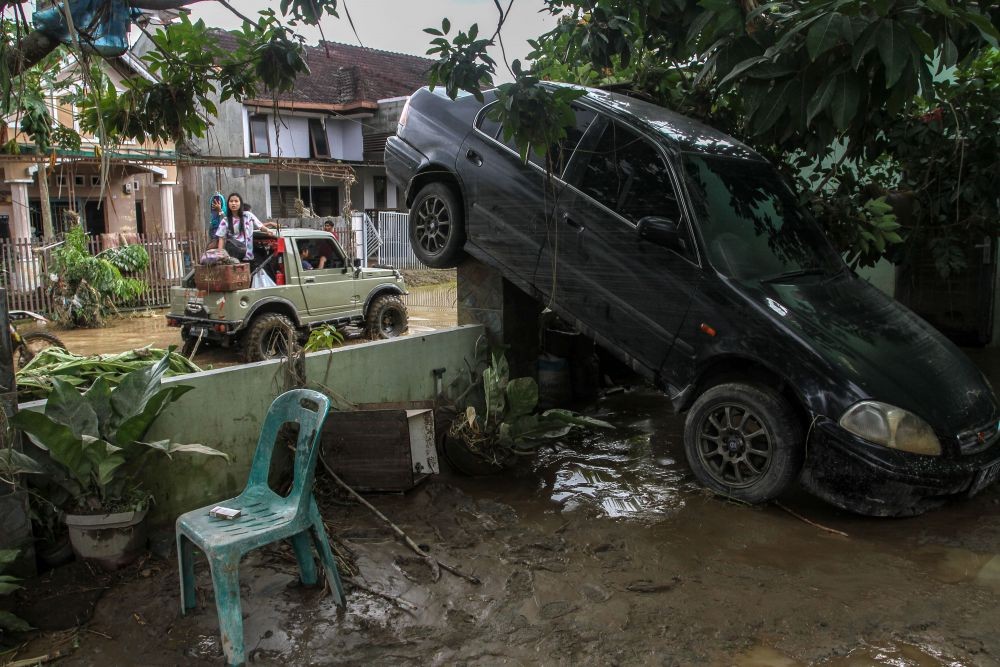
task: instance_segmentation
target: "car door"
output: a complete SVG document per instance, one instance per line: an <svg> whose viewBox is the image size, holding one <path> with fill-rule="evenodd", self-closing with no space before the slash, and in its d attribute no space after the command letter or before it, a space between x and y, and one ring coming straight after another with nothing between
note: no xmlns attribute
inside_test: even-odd
<svg viewBox="0 0 1000 667"><path fill-rule="evenodd" d="M324 233L295 239L297 260L299 264L301 285L310 317L318 317L322 319L330 319L359 307L360 298L353 272L347 269L348 263L343 252L333 239L332 235ZM310 259L306 261L310 268L303 263L303 248L309 248ZM325 256L329 260L326 266L319 268L319 258Z"/></svg>
<svg viewBox="0 0 1000 667"><path fill-rule="evenodd" d="M703 274L679 190L679 183L664 151L653 138L616 120L604 119L575 153L565 176L570 184L558 207L560 237L556 259L557 289L554 301L654 373L661 372ZM679 225L679 245L671 248L640 238L636 224L647 216L669 219Z"/></svg>
<svg viewBox="0 0 1000 667"><path fill-rule="evenodd" d="M467 135L459 152L457 168L465 186L468 203L468 239L481 251L524 280L545 291L550 279L549 264L544 257L557 201L566 185L560 179L566 159L596 115L593 111L577 105L577 123L567 131L567 137L552 149L552 178L547 177L543 157L531 152L527 163L521 160L512 139L504 141L503 128L489 117L490 106L486 106L477 116L474 130Z"/></svg>

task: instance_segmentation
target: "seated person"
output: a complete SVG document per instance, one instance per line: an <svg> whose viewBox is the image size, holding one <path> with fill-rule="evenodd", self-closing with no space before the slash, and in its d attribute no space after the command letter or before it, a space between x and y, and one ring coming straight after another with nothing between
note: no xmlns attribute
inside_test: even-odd
<svg viewBox="0 0 1000 667"><path fill-rule="evenodd" d="M318 241L316 251L319 256L317 268L323 269L342 268L344 265L339 254L335 249L333 243L329 241Z"/></svg>
<svg viewBox="0 0 1000 667"><path fill-rule="evenodd" d="M317 260L313 257L312 247L309 245L304 245L300 248L301 264L303 270L312 270L315 268L322 268L322 265L315 267L313 263ZM322 261L323 257L319 259Z"/></svg>

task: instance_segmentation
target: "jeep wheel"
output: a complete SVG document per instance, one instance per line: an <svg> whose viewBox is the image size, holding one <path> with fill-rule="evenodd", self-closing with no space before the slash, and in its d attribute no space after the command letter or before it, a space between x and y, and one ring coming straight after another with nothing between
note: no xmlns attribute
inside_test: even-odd
<svg viewBox="0 0 1000 667"><path fill-rule="evenodd" d="M417 258L424 264L432 268L452 268L457 266L462 257L465 238L464 214L458 198L450 187L442 183L430 183L423 187L416 196L411 207L409 217L409 234L412 247Z"/></svg>
<svg viewBox="0 0 1000 667"><path fill-rule="evenodd" d="M366 318L366 332L369 338L376 339L387 339L399 336L408 331L408 314L407 309L400 296L395 294L384 294L375 298L370 304Z"/></svg>
<svg viewBox="0 0 1000 667"><path fill-rule="evenodd" d="M266 313L255 318L249 327L244 340L242 349L243 361L251 362L287 356L290 337L293 342L298 338L298 333L289 318L277 313Z"/></svg>
<svg viewBox="0 0 1000 667"><path fill-rule="evenodd" d="M713 387L702 394L695 402L686 418L684 434L685 453L694 475L707 487L720 495L753 504L765 502L778 496L796 480L802 466L804 449L802 425L787 400L769 388L741 383L728 383Z"/></svg>

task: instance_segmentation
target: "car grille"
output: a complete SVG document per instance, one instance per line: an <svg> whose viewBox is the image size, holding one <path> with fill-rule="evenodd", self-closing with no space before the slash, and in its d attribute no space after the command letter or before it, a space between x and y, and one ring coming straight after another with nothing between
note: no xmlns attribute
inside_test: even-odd
<svg viewBox="0 0 1000 667"><path fill-rule="evenodd" d="M979 453L988 449L1000 439L1000 432L996 419L991 421L976 428L958 434L960 449L962 455L971 455ZM984 434L981 440L980 433Z"/></svg>

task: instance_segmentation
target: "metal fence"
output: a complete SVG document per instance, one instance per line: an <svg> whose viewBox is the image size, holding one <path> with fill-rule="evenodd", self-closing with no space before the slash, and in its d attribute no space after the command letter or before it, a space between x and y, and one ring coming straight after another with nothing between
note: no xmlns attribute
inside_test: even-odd
<svg viewBox="0 0 1000 667"><path fill-rule="evenodd" d="M390 265L400 269L421 269L426 268L414 255L410 242L408 230L408 214L404 212L387 212L383 211L378 214L378 224L382 239L382 243L378 252L378 262L382 265Z"/></svg>
<svg viewBox="0 0 1000 667"><path fill-rule="evenodd" d="M90 237L88 243L90 254L96 255L111 248L123 245L140 245L147 251L150 261L146 269L130 275L143 281L148 285L148 289L138 300L117 304L119 308L140 308L161 306L169 303L169 288L180 284L182 277L198 259L207 246L209 240L206 231L168 235L108 234ZM6 288L8 309L29 310L42 313L52 313L54 303L53 286L54 276L50 276L52 252L62 245L62 240L35 241L24 239L0 240L1 285Z"/></svg>

